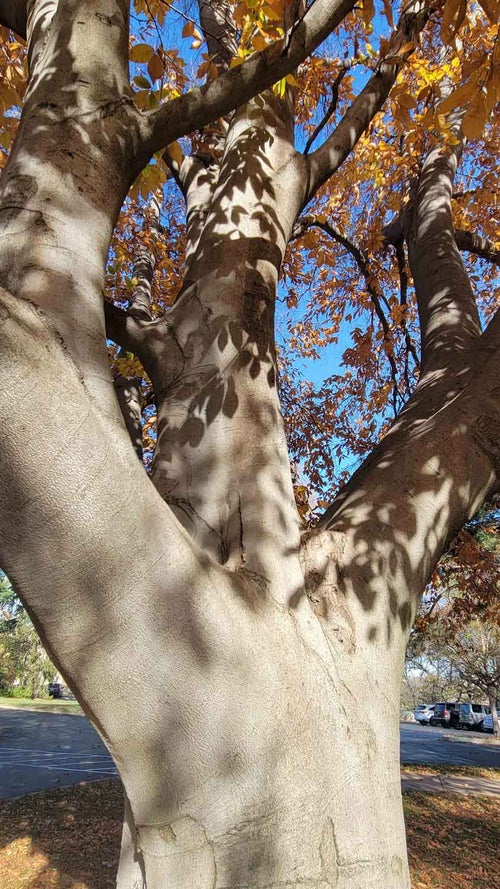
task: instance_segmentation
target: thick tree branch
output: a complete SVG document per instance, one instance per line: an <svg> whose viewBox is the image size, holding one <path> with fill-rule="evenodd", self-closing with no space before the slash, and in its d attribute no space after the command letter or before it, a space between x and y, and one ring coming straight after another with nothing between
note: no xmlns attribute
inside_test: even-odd
<svg viewBox="0 0 500 889"><path fill-rule="evenodd" d="M456 242L459 249L470 252L495 264L500 265L500 249L490 240L468 230L455 229L454 232Z"/></svg>
<svg viewBox="0 0 500 889"><path fill-rule="evenodd" d="M238 46L237 36L232 14L233 8L228 0L198 0L200 25L212 60L218 67L227 67L231 59L236 53Z"/></svg>
<svg viewBox="0 0 500 889"><path fill-rule="evenodd" d="M446 372L427 374L387 435L351 479L347 486L321 519L317 534L333 533L332 542L340 535L344 557L340 559L341 592L357 598L369 631L383 645L389 645L388 627L400 625L402 635L398 644L402 654L419 599L439 558L465 521L472 516L482 502L500 487L500 402L498 396L498 382L500 371L500 311L483 335L474 341L467 352L459 355Z"/></svg>
<svg viewBox="0 0 500 889"><path fill-rule="evenodd" d="M241 106L257 93L269 87L275 82L294 70L309 54L313 52L354 7L354 0L315 0L293 32L289 40L286 36L261 52L252 55L241 65L224 72L215 80L176 99L145 115L143 121L143 137L142 152L149 154L154 153L179 137L202 127L213 119L223 116L235 108Z"/></svg>
<svg viewBox="0 0 500 889"><path fill-rule="evenodd" d="M106 300L104 302L104 310L106 326L106 337L119 345L127 351L131 352L141 359L141 355L144 347L145 330L148 326L148 322L134 317L127 312Z"/></svg>
<svg viewBox="0 0 500 889"><path fill-rule="evenodd" d="M126 427L135 450L140 461L142 461L143 452L142 443L142 412L140 386L140 378L128 378L120 375L114 379L115 389Z"/></svg>
<svg viewBox="0 0 500 889"><path fill-rule="evenodd" d="M159 233L158 227L159 221L159 205L154 195L150 201L146 211L143 227L149 235L150 244L141 244L138 249L138 253L133 266L133 278L136 282L132 292L129 310L129 314L139 319L150 321L152 317L151 311L152 287L156 263L155 248Z"/></svg>
<svg viewBox="0 0 500 889"><path fill-rule="evenodd" d="M400 304L406 312L407 302L408 276L404 246L404 241L402 237L395 245L396 253L396 257L400 282ZM405 364L405 380L408 391L410 391L410 382L408 372L408 360L410 353L415 363L416 367L420 369L420 360L408 330L405 314L403 315L401 324L404 336L406 349Z"/></svg>
<svg viewBox="0 0 500 889"><path fill-rule="evenodd" d="M428 12L424 3L412 0L406 6L401 16L386 53L373 75L349 108L338 125L322 146L308 156L309 170L309 179L303 202L303 207L310 201L318 189L340 167L385 101L396 79L401 66L410 55L414 48L419 34L427 20Z"/></svg>
<svg viewBox="0 0 500 889"><path fill-rule="evenodd" d="M475 297L456 242L452 218L451 202L453 182L461 153L461 143L451 147L438 147L431 151L423 165L415 201L409 212L408 256L415 287L420 320L422 365L424 372L433 368L444 367L457 352L466 350L481 331Z"/></svg>

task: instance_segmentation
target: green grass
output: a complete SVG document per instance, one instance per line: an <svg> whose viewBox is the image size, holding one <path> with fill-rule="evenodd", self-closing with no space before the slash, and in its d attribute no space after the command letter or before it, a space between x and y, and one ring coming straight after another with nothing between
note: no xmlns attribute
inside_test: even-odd
<svg viewBox="0 0 500 889"><path fill-rule="evenodd" d="M73 700L54 699L40 699L20 698L0 697L0 707L6 707L27 710L33 710L45 712L65 713L83 715L81 708L77 701Z"/></svg>

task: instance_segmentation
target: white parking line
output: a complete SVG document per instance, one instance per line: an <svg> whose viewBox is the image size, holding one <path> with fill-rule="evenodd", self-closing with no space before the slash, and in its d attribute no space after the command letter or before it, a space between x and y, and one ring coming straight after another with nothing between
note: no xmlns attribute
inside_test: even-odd
<svg viewBox="0 0 500 889"><path fill-rule="evenodd" d="M63 751L44 751L31 748L5 747L0 745L0 754L5 751L9 751L23 753L27 753L48 756L64 755L77 757L82 755L82 753L74 753ZM105 758L110 758L109 754L103 753L105 754L88 754L88 755ZM83 755L87 755L84 752Z"/></svg>
<svg viewBox="0 0 500 889"><path fill-rule="evenodd" d="M52 771L75 772L87 774L91 773L110 774L117 774L116 767L98 769L86 768L78 768L61 766L23 763L23 767L28 767ZM5 765L10 765L10 763L0 763L0 766Z"/></svg>
<svg viewBox="0 0 500 889"><path fill-rule="evenodd" d="M110 755L106 753L96 753L57 751L33 750L33 748L0 747L0 769L20 767L24 769L30 768L47 771L57 771L67 773L72 772L91 775L96 774L113 776L117 775L117 769Z"/></svg>

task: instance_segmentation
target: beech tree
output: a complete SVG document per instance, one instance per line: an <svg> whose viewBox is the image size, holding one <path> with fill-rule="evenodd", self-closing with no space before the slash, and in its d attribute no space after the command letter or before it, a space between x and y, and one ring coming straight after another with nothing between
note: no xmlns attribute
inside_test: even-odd
<svg viewBox="0 0 500 889"><path fill-rule="evenodd" d="M119 888L298 887L409 887L399 775L399 689L406 643L420 597L450 539L499 484L499 299L482 265L481 281L471 282L459 250L462 245L495 260L494 212L485 212L487 195L494 199L496 129L488 121L499 92L498 2L384 2L385 31L375 50L369 38L384 24L372 1L316 0L306 8L301 2L199 0L195 23L186 12L185 40L206 48L193 89L177 49L163 43L173 11L162 0L135 0L132 41L128 0L1 0L0 23L13 32L1 46L4 167L0 180L1 477L0 560L57 666L105 741L118 765L126 796ZM344 386L352 417L330 379L319 415L322 435L358 420L366 459L310 528L304 528L295 498L279 395L286 407L290 449L301 472L314 477L315 443L304 457L300 414L315 411L317 394L294 384L294 365L276 354L274 320L280 273L291 305L314 257L319 266L318 313L332 313L323 338L336 336L342 285L325 275L343 249L355 265L347 280L369 324L353 331L352 363L359 373ZM468 178L480 158L482 199L458 205L453 193L460 157ZM164 167L186 202L186 231L159 194ZM158 419L149 474L137 456L153 404ZM295 332L290 350L316 348L310 315ZM294 121L306 129L300 148L294 143Z"/></svg>

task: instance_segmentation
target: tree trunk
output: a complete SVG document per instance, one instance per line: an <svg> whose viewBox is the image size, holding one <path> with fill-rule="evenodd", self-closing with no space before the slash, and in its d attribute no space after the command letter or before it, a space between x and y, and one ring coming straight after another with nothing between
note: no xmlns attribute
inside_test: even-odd
<svg viewBox="0 0 500 889"><path fill-rule="evenodd" d="M493 734L494 738L498 739L500 736L500 721L498 712L497 707L497 696L498 688L488 688L488 698L492 716Z"/></svg>
<svg viewBox="0 0 500 889"><path fill-rule="evenodd" d="M355 667L348 678L339 679L324 638L324 650L312 651L300 638L294 613L275 613L252 634L252 644L242 644L242 633L222 659L214 653L206 659L210 685L199 676L200 689L189 698L187 715L158 710L155 721L164 734L151 736L151 726L139 724L134 729L142 744L120 766L130 802L124 831L118 889L174 887L294 887L362 889L369 887L409 887L400 789L398 707L379 705L380 692L366 668ZM148 690L148 708L155 712L156 693ZM255 623L256 614L240 615ZM356 658L346 654L344 667Z"/></svg>
<svg viewBox="0 0 500 889"><path fill-rule="evenodd" d="M428 373L392 430L315 529L301 538L279 402L274 337L274 305L281 262L299 210L325 180L327 163L341 162L384 99L398 69L385 63L338 136L308 161L293 148L293 91L281 99L269 92L243 104L226 124L223 153L213 150L208 167L194 155L178 171L189 213L186 278L177 302L164 319L151 320L147 304L153 271L151 259L143 255L140 299L130 314L108 309L116 330L130 339L150 376L158 403L159 433L151 482L139 462L139 409L133 397L122 398L129 436L107 363L102 287L110 238L127 190L150 156L151 141L164 135L169 105L145 120L131 103L128 76L128 2L112 0L70 0L62 4L35 2L28 26L31 79L19 131L0 184L0 376L1 482L0 557L54 661L106 743L121 774L127 800L118 889L300 889L405 889L409 886L399 774L399 686L408 632L419 597L448 539L498 483L500 418L495 398L500 321L481 337L464 298L454 296L450 346L460 353L443 374ZM424 317L429 368L434 350L448 348L444 306L422 273L417 288L433 301ZM315 2L291 33L287 46L309 45L311 16L328 33L332 8L347 11L353 4ZM218 114L229 110L223 75L204 94L220 96ZM196 106L192 122L201 120L199 90L180 107ZM179 134L179 106L172 103L171 126ZM423 260L432 246L419 227ZM250 93L243 64L237 83ZM434 213L433 203L420 201L420 213Z"/></svg>

